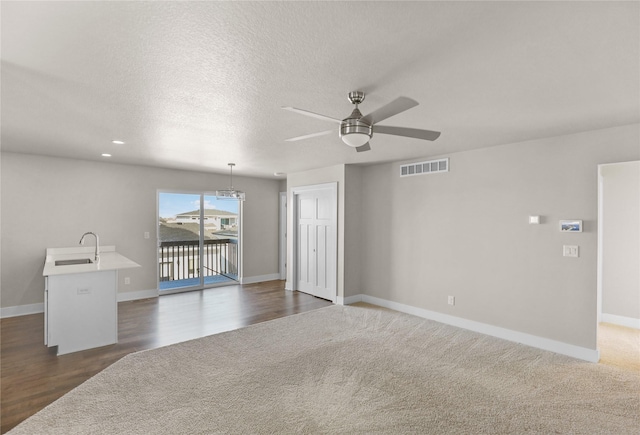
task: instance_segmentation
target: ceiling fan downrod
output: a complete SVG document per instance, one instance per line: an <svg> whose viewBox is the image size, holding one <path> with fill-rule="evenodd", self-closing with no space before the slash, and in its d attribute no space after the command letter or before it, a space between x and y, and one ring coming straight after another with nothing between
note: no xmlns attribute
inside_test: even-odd
<svg viewBox="0 0 640 435"><path fill-rule="evenodd" d="M371 125L360 120L363 116L361 112L359 111L358 106L364 100L365 96L364 92L358 91L353 91L348 94L349 101L356 106L349 117L345 118L340 125L339 135L344 143L352 147L359 147L365 145L372 136L373 132Z"/></svg>

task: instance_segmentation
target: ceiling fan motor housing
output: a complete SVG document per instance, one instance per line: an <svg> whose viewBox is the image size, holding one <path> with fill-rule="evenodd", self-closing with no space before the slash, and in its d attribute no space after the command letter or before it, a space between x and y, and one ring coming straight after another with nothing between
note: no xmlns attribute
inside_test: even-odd
<svg viewBox="0 0 640 435"><path fill-rule="evenodd" d="M362 114L357 107L355 108L349 117L344 119L340 125L339 136L347 145L354 147L358 147L363 145L368 142L372 135L372 126L366 122L360 121Z"/></svg>

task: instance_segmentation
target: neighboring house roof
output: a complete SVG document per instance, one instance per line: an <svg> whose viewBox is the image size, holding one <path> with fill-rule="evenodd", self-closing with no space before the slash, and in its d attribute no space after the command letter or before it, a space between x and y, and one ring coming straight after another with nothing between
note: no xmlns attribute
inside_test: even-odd
<svg viewBox="0 0 640 435"><path fill-rule="evenodd" d="M237 214L235 213L222 210L212 209L204 209L204 217L211 216L222 216L237 217ZM200 217L200 210L195 210L193 211L177 214L176 217L181 216L187 217L189 216Z"/></svg>
<svg viewBox="0 0 640 435"><path fill-rule="evenodd" d="M199 229L200 225L196 223L192 224L188 223L180 225L168 223L161 223L159 227L159 237L161 241L190 241L199 240Z"/></svg>
<svg viewBox="0 0 640 435"><path fill-rule="evenodd" d="M199 233L200 225L196 223L163 223L161 222L159 226L159 239L164 242L191 241L195 241L199 240ZM204 240L225 239L229 238L236 239L238 234L228 231L214 232L210 231L205 231L204 236Z"/></svg>

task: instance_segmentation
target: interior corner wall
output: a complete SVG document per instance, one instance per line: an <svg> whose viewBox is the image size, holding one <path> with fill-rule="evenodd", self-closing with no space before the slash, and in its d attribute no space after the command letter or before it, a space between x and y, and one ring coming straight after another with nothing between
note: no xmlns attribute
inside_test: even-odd
<svg viewBox="0 0 640 435"><path fill-rule="evenodd" d="M603 316L623 317L640 325L640 161L601 166L600 172L602 179L603 214L602 227L602 310ZM609 321L606 317L602 317L604 321Z"/></svg>
<svg viewBox="0 0 640 435"><path fill-rule="evenodd" d="M119 273L119 293L146 292L157 288L157 243L155 238L157 222L157 189L194 192L211 191L228 186L228 175L79 160L1 152L1 210L2 308L43 303L44 279L42 275L46 248L75 246L84 231L93 231L99 234L102 245L115 245L117 250L127 257L140 264L141 268L126 270L132 284L124 285L124 273ZM278 245L279 181L238 176L234 178L235 185L246 192L247 199L243 205L243 278L260 277L278 274ZM152 235L151 239L143 239L144 231Z"/></svg>
<svg viewBox="0 0 640 435"><path fill-rule="evenodd" d="M344 268L345 272L344 293L345 298L358 295L362 293L361 281L362 239L362 203L361 199L362 185L362 167L354 165L345 165L345 194L344 207L345 213L344 224L345 228L344 237Z"/></svg>
<svg viewBox="0 0 640 435"><path fill-rule="evenodd" d="M640 157L640 124L625 126L457 153L442 157L450 157L450 172L404 177L399 176L399 162L363 167L362 172L362 241L360 251L362 258L361 286L364 294L382 299L595 350L597 320L597 164L636 160ZM580 233L563 233L558 230L560 219L583 219L584 231ZM579 258L563 257L563 245L579 245ZM541 215L541 225L532 225L527 222L530 215ZM455 296L455 305L448 305L448 295Z"/></svg>

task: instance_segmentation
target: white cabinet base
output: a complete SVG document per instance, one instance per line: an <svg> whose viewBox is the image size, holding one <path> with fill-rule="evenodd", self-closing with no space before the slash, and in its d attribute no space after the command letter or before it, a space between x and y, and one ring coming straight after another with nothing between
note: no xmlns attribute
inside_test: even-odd
<svg viewBox="0 0 640 435"><path fill-rule="evenodd" d="M46 276L45 301L45 344L50 347L57 346L59 355L112 344L117 342L117 270Z"/></svg>

